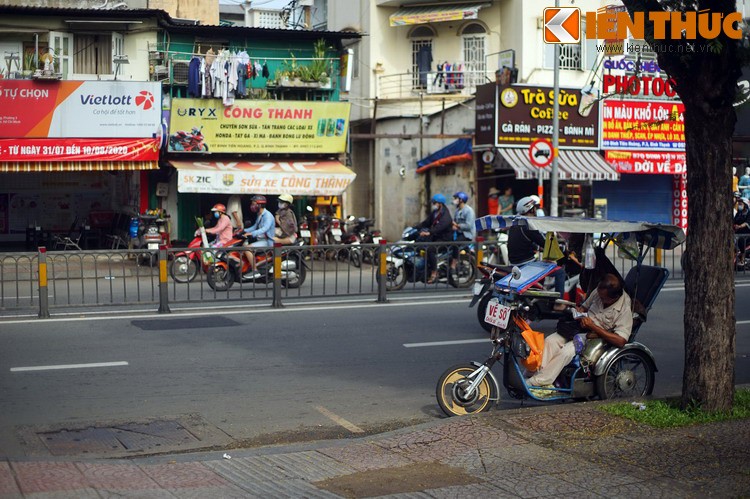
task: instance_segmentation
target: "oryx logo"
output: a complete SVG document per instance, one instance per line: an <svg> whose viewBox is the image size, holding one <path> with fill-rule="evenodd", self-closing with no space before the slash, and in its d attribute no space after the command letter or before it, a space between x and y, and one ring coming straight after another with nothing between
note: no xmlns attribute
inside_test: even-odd
<svg viewBox="0 0 750 499"><path fill-rule="evenodd" d="M549 43L568 44L579 43L581 39L581 16L580 9L575 7L563 7L559 8L545 8L543 12L544 28L544 42Z"/></svg>
<svg viewBox="0 0 750 499"><path fill-rule="evenodd" d="M230 173L227 173L222 176L222 181L225 186L230 186L234 184L234 175Z"/></svg>

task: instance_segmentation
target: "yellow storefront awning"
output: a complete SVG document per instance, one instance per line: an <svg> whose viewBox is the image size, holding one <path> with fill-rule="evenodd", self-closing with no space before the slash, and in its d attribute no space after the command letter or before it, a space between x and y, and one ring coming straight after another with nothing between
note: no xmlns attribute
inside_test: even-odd
<svg viewBox="0 0 750 499"><path fill-rule="evenodd" d="M273 195L284 194L312 196L333 196L342 194L356 177L355 173L338 161L295 160L297 161L242 161L208 162L169 161L178 171L178 192L183 193L252 194L266 194Z"/></svg>
<svg viewBox="0 0 750 499"><path fill-rule="evenodd" d="M67 172L90 171L128 171L151 170L158 169L158 161L68 161L38 161L36 162L0 162L0 172Z"/></svg>
<svg viewBox="0 0 750 499"><path fill-rule="evenodd" d="M490 6L490 3L480 3L478 4L449 4L437 6L405 7L402 8L389 17L390 26L398 26L424 24L438 22L457 21L473 19L477 19L479 10L484 7Z"/></svg>

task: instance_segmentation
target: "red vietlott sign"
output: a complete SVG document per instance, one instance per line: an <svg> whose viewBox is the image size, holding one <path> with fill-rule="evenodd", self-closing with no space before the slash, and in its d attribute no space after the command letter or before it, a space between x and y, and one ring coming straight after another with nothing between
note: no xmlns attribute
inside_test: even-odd
<svg viewBox="0 0 750 499"><path fill-rule="evenodd" d="M64 138L48 139L0 139L0 162L19 161L29 162L34 161L157 161L159 154L159 138L113 139L68 139Z"/></svg>
<svg viewBox="0 0 750 499"><path fill-rule="evenodd" d="M618 173L633 174L681 174L686 172L686 155L682 152L653 152L609 150L605 152L605 160L615 167Z"/></svg>

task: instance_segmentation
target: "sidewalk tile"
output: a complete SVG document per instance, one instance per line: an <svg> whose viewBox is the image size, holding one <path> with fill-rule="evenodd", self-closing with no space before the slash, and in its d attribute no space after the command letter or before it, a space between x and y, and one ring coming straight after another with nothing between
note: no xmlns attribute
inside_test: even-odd
<svg viewBox="0 0 750 499"><path fill-rule="evenodd" d="M487 476L486 480L507 492L522 498L526 498L550 496L555 496L559 497L564 495L580 497L589 492L585 489L560 479L553 475L547 475L538 473L531 477L520 478L506 473L498 473L498 474Z"/></svg>
<svg viewBox="0 0 750 499"><path fill-rule="evenodd" d="M313 451L300 452L247 458L236 458L229 461L213 461L205 464L217 473L236 483L244 483L255 481L261 481L295 479L301 479L313 482L340 475L351 474L355 469L326 455Z"/></svg>
<svg viewBox="0 0 750 499"><path fill-rule="evenodd" d="M604 497L616 499L640 499L647 497L650 499L672 499L676 497L684 498L699 497L672 480L661 478L654 478L640 482L632 483L614 486L608 486L605 484L598 484L592 483L590 488L598 494Z"/></svg>
<svg viewBox="0 0 750 499"><path fill-rule="evenodd" d="M388 439L373 442L377 445L385 449L401 455L415 462L421 462L440 461L448 459L458 454L463 454L473 450L468 446L449 438L445 438L435 433L428 431L417 431Z"/></svg>
<svg viewBox="0 0 750 499"><path fill-rule="evenodd" d="M448 423L429 429L428 431L439 435L444 438L448 438L477 449L492 449L526 443L526 441L511 435L502 429L494 428L477 419L467 418L455 418Z"/></svg>
<svg viewBox="0 0 750 499"><path fill-rule="evenodd" d="M95 489L87 488L82 488L82 489L49 492L39 493L25 494L23 499L101 499L101 497Z"/></svg>
<svg viewBox="0 0 750 499"><path fill-rule="evenodd" d="M15 473L21 491L24 495L47 492L76 491L85 489L87 485L85 478L73 462L53 462L41 461L39 462L13 462L11 466Z"/></svg>
<svg viewBox="0 0 750 499"><path fill-rule="evenodd" d="M363 444L353 444L340 447L332 447L317 450L321 453L348 465L356 471L362 471L403 466L412 462L397 453L392 452L372 443L365 443Z"/></svg>
<svg viewBox="0 0 750 499"><path fill-rule="evenodd" d="M128 490L126 491L119 490L97 489L97 491L102 499L121 499L125 497L128 499L174 499L181 496L176 495L167 490L155 488L157 489Z"/></svg>
<svg viewBox="0 0 750 499"><path fill-rule="evenodd" d="M17 495L20 496L20 491L9 465L7 462L3 461L0 464L0 497L9 497L13 495Z"/></svg>
<svg viewBox="0 0 750 499"><path fill-rule="evenodd" d="M206 487L224 487L229 485L227 481L199 462L185 463L150 465L142 465L141 469L162 488L169 489L183 489Z"/></svg>
<svg viewBox="0 0 750 499"><path fill-rule="evenodd" d="M81 462L76 465L85 478L88 485L98 489L119 490L124 491L148 489L159 489L158 484L147 475L137 466L132 464L86 463Z"/></svg>
<svg viewBox="0 0 750 499"><path fill-rule="evenodd" d="M517 496L497 487L492 484L486 483L484 484L475 484L460 486L448 487L437 489L429 489L424 492L431 497L437 499L485 499L489 498L496 499L508 499L517 497Z"/></svg>

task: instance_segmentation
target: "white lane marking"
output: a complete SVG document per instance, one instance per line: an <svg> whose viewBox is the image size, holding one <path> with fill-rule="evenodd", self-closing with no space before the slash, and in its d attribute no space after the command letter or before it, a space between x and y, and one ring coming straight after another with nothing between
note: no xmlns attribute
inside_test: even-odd
<svg viewBox="0 0 750 499"><path fill-rule="evenodd" d="M15 367L10 369L11 372L18 372L39 371L52 370L71 369L90 368L105 367L126 366L130 364L125 361L118 361L116 362L90 363L86 364L49 365L45 366Z"/></svg>
<svg viewBox="0 0 750 499"><path fill-rule="evenodd" d="M33 323L56 322L119 320L146 319L154 319L159 318L163 319L179 317L191 317L214 316L218 314L225 315L258 314L267 314L316 311L321 312L331 310L376 308L381 307L411 307L429 305L454 304L459 303L463 305L458 299L449 300L417 302L379 304L371 300L370 303L360 304L331 305L323 309L318 306L305 306L297 307L293 305L287 305L282 309L269 308L254 310L224 310L218 307L213 308L209 311L199 312L163 314L153 313L140 315L132 313L127 315L113 315L97 317L88 317L79 315L75 317L67 317L43 319L35 319ZM0 324L28 324L30 316L23 320L0 320Z"/></svg>
<svg viewBox="0 0 750 499"><path fill-rule="evenodd" d="M743 325L750 324L750 320L744 320L742 321L738 321L737 320L736 325Z"/></svg>
<svg viewBox="0 0 750 499"><path fill-rule="evenodd" d="M337 424L343 427L353 433L365 433L362 429L352 423L321 406L314 406L315 409L323 415L335 422Z"/></svg>
<svg viewBox="0 0 750 499"><path fill-rule="evenodd" d="M491 340L484 338L486 339L473 339L461 340L439 341L435 342L413 343L406 343L402 345L406 348L428 347L437 346L445 346L462 344L483 343L489 343Z"/></svg>

